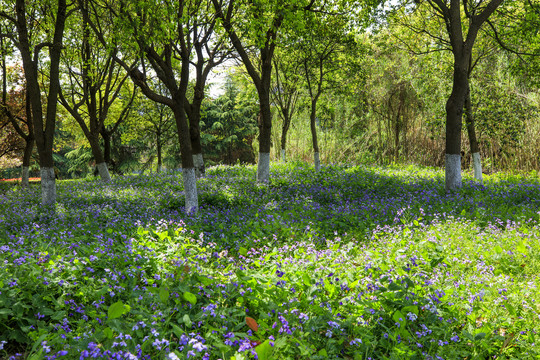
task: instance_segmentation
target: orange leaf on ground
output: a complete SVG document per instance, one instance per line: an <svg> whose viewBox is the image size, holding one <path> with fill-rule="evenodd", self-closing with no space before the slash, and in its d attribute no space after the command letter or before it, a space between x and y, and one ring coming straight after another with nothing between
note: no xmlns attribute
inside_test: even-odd
<svg viewBox="0 0 540 360"><path fill-rule="evenodd" d="M250 329L256 332L258 330L259 326L256 321L256 320L250 317L246 317L246 323Z"/></svg>

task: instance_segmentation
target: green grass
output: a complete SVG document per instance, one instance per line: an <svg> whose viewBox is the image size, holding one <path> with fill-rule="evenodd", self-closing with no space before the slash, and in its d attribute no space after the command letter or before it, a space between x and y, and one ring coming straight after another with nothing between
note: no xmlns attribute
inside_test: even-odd
<svg viewBox="0 0 540 360"><path fill-rule="evenodd" d="M249 359L257 355L259 359L537 359L540 355L539 339L540 263L538 211L540 187L536 178L523 175L497 174L487 177L484 185L473 184L467 177L462 190L454 194L445 194L443 177L439 170L414 167L330 167L317 174L301 163L274 165L271 185L254 184L254 167L221 167L210 169L207 178L199 181L201 212L196 216L184 215L180 181L176 175L115 178L110 186L90 181L58 182L59 201L55 211L39 208L39 189L8 191L0 200L0 297L0 357L33 358L142 358Z"/></svg>

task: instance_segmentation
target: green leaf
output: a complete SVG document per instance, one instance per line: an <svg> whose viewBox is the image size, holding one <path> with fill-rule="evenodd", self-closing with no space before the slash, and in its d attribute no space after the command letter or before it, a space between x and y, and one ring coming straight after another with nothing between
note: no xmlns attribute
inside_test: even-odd
<svg viewBox="0 0 540 360"><path fill-rule="evenodd" d="M192 293L188 292L184 292L183 294L183 298L187 301L194 305L197 303L197 296Z"/></svg>
<svg viewBox="0 0 540 360"><path fill-rule="evenodd" d="M159 290L159 297L162 302L165 303L168 301L170 295L169 290L165 287L161 287Z"/></svg>
<svg viewBox="0 0 540 360"><path fill-rule="evenodd" d="M246 248L242 247L240 247L239 252L239 254L243 256L247 256L248 250Z"/></svg>
<svg viewBox="0 0 540 360"><path fill-rule="evenodd" d="M396 323L400 323L401 325L405 325L404 324L406 320L405 316L398 310L393 315L393 319Z"/></svg>
<svg viewBox="0 0 540 360"><path fill-rule="evenodd" d="M112 339L114 336L112 329L109 327L108 327L104 329L104 334L108 339Z"/></svg>
<svg viewBox="0 0 540 360"><path fill-rule="evenodd" d="M119 317L123 315L125 311L124 304L120 301L117 302L109 306L108 311L108 318L110 319L114 319Z"/></svg>
<svg viewBox="0 0 540 360"><path fill-rule="evenodd" d="M324 357L328 357L328 355L325 349L321 349L318 353L318 355Z"/></svg>
<svg viewBox="0 0 540 360"><path fill-rule="evenodd" d="M271 359L271 357L273 350L269 340L266 340L255 348L255 350L257 354L259 360L264 360Z"/></svg>
<svg viewBox="0 0 540 360"><path fill-rule="evenodd" d="M309 286L311 285L311 280L310 276L306 273L304 273L302 277L302 278L304 285Z"/></svg>
<svg viewBox="0 0 540 360"><path fill-rule="evenodd" d="M170 325L172 325L173 333L179 338L184 334L184 330L183 332L177 325L173 324Z"/></svg>
<svg viewBox="0 0 540 360"><path fill-rule="evenodd" d="M36 350L38 346L41 346L41 343L44 341L48 334L43 334L35 341L30 352L31 353L32 353Z"/></svg>
<svg viewBox="0 0 540 360"><path fill-rule="evenodd" d="M406 306L402 308L402 312L404 313L408 313L410 312L416 315L418 315L419 311L418 306Z"/></svg>
<svg viewBox="0 0 540 360"><path fill-rule="evenodd" d="M188 314L185 314L183 317L183 321L185 325L189 328L191 328L192 324L192 322Z"/></svg>
<svg viewBox="0 0 540 360"><path fill-rule="evenodd" d="M12 313L12 310L6 308L2 308L1 310L0 308L0 315L8 315Z"/></svg>
<svg viewBox="0 0 540 360"><path fill-rule="evenodd" d="M487 334L483 332L479 332L481 333L476 334L474 338L474 340L479 340L483 339L486 335Z"/></svg>

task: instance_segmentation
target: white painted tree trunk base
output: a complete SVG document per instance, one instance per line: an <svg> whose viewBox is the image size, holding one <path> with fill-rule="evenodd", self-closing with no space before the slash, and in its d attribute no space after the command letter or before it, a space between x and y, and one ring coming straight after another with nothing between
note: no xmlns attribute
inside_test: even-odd
<svg viewBox="0 0 540 360"><path fill-rule="evenodd" d="M268 183L270 179L270 153L263 153L259 152L257 171L257 182L262 183Z"/></svg>
<svg viewBox="0 0 540 360"><path fill-rule="evenodd" d="M104 162L96 165L100 176L101 180L106 183L111 182L111 178L110 173L109 173L107 164Z"/></svg>
<svg viewBox="0 0 540 360"><path fill-rule="evenodd" d="M47 206L55 204L56 200L56 192L55 175L54 168L44 167L40 169L41 181L42 204Z"/></svg>
<svg viewBox="0 0 540 360"><path fill-rule="evenodd" d="M285 149L281 149L281 157L280 157L282 162L285 162L286 160L286 153Z"/></svg>
<svg viewBox="0 0 540 360"><path fill-rule="evenodd" d="M446 191L455 191L461 188L462 184L461 165L461 155L457 154L446 154L445 159L445 185Z"/></svg>
<svg viewBox="0 0 540 360"><path fill-rule="evenodd" d="M21 187L24 189L28 189L29 187L29 167L22 167L21 178Z"/></svg>
<svg viewBox="0 0 540 360"><path fill-rule="evenodd" d="M200 154L194 154L192 155L194 166L196 177L199 178L203 177L205 174L205 168L204 161L202 153L198 153Z"/></svg>
<svg viewBox="0 0 540 360"><path fill-rule="evenodd" d="M198 199L196 179L195 170L194 168L182 168L185 197L185 207L186 213L191 214L196 214L198 211Z"/></svg>
<svg viewBox="0 0 540 360"><path fill-rule="evenodd" d="M474 177L477 182L482 183L483 180L482 175L482 166L480 153L474 153L472 155L473 161Z"/></svg>
<svg viewBox="0 0 540 360"><path fill-rule="evenodd" d="M314 161L315 171L318 172L321 170L321 166L320 161L319 152L315 152L314 155Z"/></svg>

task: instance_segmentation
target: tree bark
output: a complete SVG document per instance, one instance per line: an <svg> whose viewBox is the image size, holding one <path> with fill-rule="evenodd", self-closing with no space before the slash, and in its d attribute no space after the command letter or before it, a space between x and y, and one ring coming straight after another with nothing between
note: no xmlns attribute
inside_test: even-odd
<svg viewBox="0 0 540 360"><path fill-rule="evenodd" d="M192 149L192 153L196 177L201 179L205 174L205 168L200 137L200 121L202 102L204 98L204 91L198 87L196 87L193 102L188 113L190 138Z"/></svg>
<svg viewBox="0 0 540 360"><path fill-rule="evenodd" d="M111 177L108 169L107 162L106 162L102 151L99 142L99 134L95 135L90 133L87 137L90 144L92 153L101 179L103 182L107 183L111 181Z"/></svg>
<svg viewBox="0 0 540 360"><path fill-rule="evenodd" d="M465 37L463 30L461 0L451 0L449 6L445 0L435 0L428 3L444 18L454 58L453 88L446 105L446 142L445 187L447 191L454 191L460 188L462 184L461 173L461 135L463 110L469 88L469 68L474 44L481 27L501 4L504 0L492 0L488 2L480 13L472 14L467 10L467 2L463 2L465 15L469 21L469 27Z"/></svg>
<svg viewBox="0 0 540 360"><path fill-rule="evenodd" d="M180 145L182 166L185 198L185 211L190 214L198 212L198 198L197 193L196 178L191 147L190 134L188 125L183 105L183 95L181 100L177 99L176 104L172 109L175 117Z"/></svg>
<svg viewBox="0 0 540 360"><path fill-rule="evenodd" d="M287 135L289 129L290 123L290 119L288 116L284 116L282 129L281 140L281 161L285 162L286 161L285 156L286 151Z"/></svg>
<svg viewBox="0 0 540 360"><path fill-rule="evenodd" d="M29 170L32 152L34 147L34 142L33 138L29 135L29 139L24 139L26 140L23 158L22 168L21 181L21 186L24 190L25 189L29 187Z"/></svg>
<svg viewBox="0 0 540 360"><path fill-rule="evenodd" d="M461 141L462 119L463 110L468 86L468 72L467 68L468 58L464 59L459 59L455 54L454 77L452 92L446 104L446 151L445 174L445 187L447 191L455 191L462 186L461 167Z"/></svg>
<svg viewBox="0 0 540 360"><path fill-rule="evenodd" d="M42 201L43 205L53 205L56 201L56 195L53 154L53 147L55 126L57 111L57 100L60 87L59 78L59 67L63 36L67 14L67 7L66 0L58 0L52 43L49 49L49 85L45 117L43 117L43 107L38 72L38 56L33 57L27 25L25 0L17 0L15 8L16 12L16 24L19 41L18 47L21 55L32 111L32 116L34 132L34 137L38 150L42 181L41 180Z"/></svg>
<svg viewBox="0 0 540 360"><path fill-rule="evenodd" d="M268 86L261 86L259 92L260 113L261 117L259 127L260 131L259 138L259 160L257 170L257 182L264 183L268 183L270 180L270 157L271 139L272 117L270 102L269 84L271 67L269 65L268 74L264 74L268 77Z"/></svg>
<svg viewBox="0 0 540 360"><path fill-rule="evenodd" d="M156 172L159 173L161 172L162 168L162 146L160 136L159 134L156 134L156 138L157 156L157 168Z"/></svg>
<svg viewBox="0 0 540 360"><path fill-rule="evenodd" d="M470 92L469 88L464 105L466 124L469 140L473 163L474 177L478 182L482 183L482 168L480 152L479 146L476 135L474 117L472 109L472 104Z"/></svg>
<svg viewBox="0 0 540 360"><path fill-rule="evenodd" d="M316 122L316 108L317 98L314 98L311 103L310 122L310 126L311 130L313 147L314 155L314 159L315 171L318 172L320 171L320 167L319 148L317 135Z"/></svg>
<svg viewBox="0 0 540 360"><path fill-rule="evenodd" d="M229 2L226 15L224 13L221 4L218 0L212 0L216 12L216 16L222 20L222 24L226 31L233 45L243 62L245 67L257 90L259 101L260 110L259 137L259 159L257 167L257 182L264 183L268 183L270 179L270 165L269 156L271 144L271 138L272 116L270 104L270 92L272 65L272 60L275 51L277 34L284 18L284 12L279 12L275 14L272 20L272 24L265 32L264 44L259 46L260 72L255 66L238 35L234 30L230 21L234 10L234 1ZM263 9L256 6L253 8L256 20L262 18L264 15Z"/></svg>
<svg viewBox="0 0 540 360"><path fill-rule="evenodd" d="M104 128L100 133L104 143L104 150L103 152L104 160L107 164L111 164L111 136Z"/></svg>

